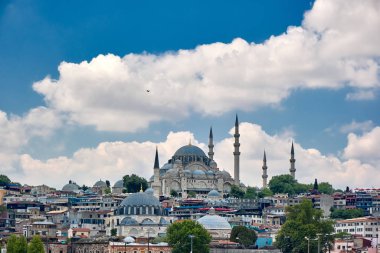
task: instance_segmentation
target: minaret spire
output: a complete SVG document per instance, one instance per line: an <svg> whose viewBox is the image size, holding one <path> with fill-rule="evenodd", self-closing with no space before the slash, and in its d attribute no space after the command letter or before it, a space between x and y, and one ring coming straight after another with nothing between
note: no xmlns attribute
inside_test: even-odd
<svg viewBox="0 0 380 253"><path fill-rule="evenodd" d="M213 136L212 127L210 127L209 140L209 145L208 143L209 151L208 153L210 160L213 160L214 153L213 150L214 146L213 141Z"/></svg>
<svg viewBox="0 0 380 253"><path fill-rule="evenodd" d="M154 165L154 169L157 168L159 169L160 168L159 165L158 150L157 145L156 147L155 158Z"/></svg>
<svg viewBox="0 0 380 253"><path fill-rule="evenodd" d="M240 145L239 140L240 135L239 132L239 123L237 114L236 113L235 128L235 132L234 136L235 140L234 145L234 153L233 151L234 159L234 179L235 185L239 186L240 184L239 174L240 170L239 166L240 158L240 153L239 149Z"/></svg>
<svg viewBox="0 0 380 253"><path fill-rule="evenodd" d="M154 192L154 196L158 197L158 196L162 195L162 191L160 181L159 169L160 170L158 154L158 149L156 145L156 149L154 162L154 166L153 170L154 170L153 180L154 181L150 182L150 187L153 188Z"/></svg>
<svg viewBox="0 0 380 253"><path fill-rule="evenodd" d="M294 157L294 149L293 140L292 142L291 151L290 166L290 174L295 180L295 170L296 172L295 163L296 159Z"/></svg>
<svg viewBox="0 0 380 253"><path fill-rule="evenodd" d="M266 153L264 149L263 161L263 165L262 167L263 173L262 177L263 179L263 188L266 188L267 186L267 179L268 177L267 172L267 168L268 168L266 163L267 161L266 157Z"/></svg>

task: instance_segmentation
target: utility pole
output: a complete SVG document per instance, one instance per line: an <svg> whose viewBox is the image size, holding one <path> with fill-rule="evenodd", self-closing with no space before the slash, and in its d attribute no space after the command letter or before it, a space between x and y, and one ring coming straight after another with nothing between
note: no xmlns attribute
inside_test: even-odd
<svg viewBox="0 0 380 253"><path fill-rule="evenodd" d="M193 238L196 236L193 235L189 235L189 236L191 240L191 249L190 253L193 253Z"/></svg>

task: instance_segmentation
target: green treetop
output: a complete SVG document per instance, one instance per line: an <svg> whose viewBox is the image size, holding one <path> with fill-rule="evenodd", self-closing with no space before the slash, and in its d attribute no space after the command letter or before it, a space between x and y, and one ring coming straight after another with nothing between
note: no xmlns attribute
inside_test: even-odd
<svg viewBox="0 0 380 253"><path fill-rule="evenodd" d="M324 246L327 242L332 240L331 234L333 233L333 221L329 220L322 220L322 210L314 209L311 200L303 200L300 204L286 208L286 222L281 228L276 238L276 246L283 250L283 252L289 252L296 253L307 252L307 241L304 237L310 238L310 252L316 252L318 245L318 236L320 245Z"/></svg>
<svg viewBox="0 0 380 253"><path fill-rule="evenodd" d="M198 222L190 220L182 220L184 221L179 221L172 223L167 229L167 241L173 248L172 252L177 253L190 252L191 248L191 240L190 235L193 236L193 252L200 253L209 253L209 244L211 241L211 237L207 230L200 224Z"/></svg>
<svg viewBox="0 0 380 253"><path fill-rule="evenodd" d="M234 226L231 232L230 239L232 241L237 242L241 244L245 247L247 247L255 244L256 240L257 240L257 236L254 230L248 229L247 227L243 226Z"/></svg>
<svg viewBox="0 0 380 253"><path fill-rule="evenodd" d="M36 235L37 236L33 236L33 237L29 244L27 249L27 253L44 253L44 248L43 243L40 237Z"/></svg>
<svg viewBox="0 0 380 253"><path fill-rule="evenodd" d="M130 193L139 192L141 189L142 187L142 190L146 190L148 187L148 183L146 179L142 177L140 177L134 174L130 175L126 175L123 177L124 187L125 187L127 192Z"/></svg>

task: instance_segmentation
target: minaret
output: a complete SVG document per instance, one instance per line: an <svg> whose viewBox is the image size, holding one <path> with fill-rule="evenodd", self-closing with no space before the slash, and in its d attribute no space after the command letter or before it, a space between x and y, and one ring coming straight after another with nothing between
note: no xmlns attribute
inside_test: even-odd
<svg viewBox="0 0 380 253"><path fill-rule="evenodd" d="M151 188L153 188L155 197L156 196L158 196L162 195L161 185L159 175L159 168L160 170L159 163L158 152L158 148L156 147L155 157L154 164L154 179L151 185Z"/></svg>
<svg viewBox="0 0 380 253"><path fill-rule="evenodd" d="M263 182L263 188L266 188L267 186L267 177L268 179L267 171L267 167L268 169L266 162L267 162L266 157L266 153L264 149L263 164L262 168L263 172L263 176L262 174Z"/></svg>
<svg viewBox="0 0 380 253"><path fill-rule="evenodd" d="M214 153L213 150L214 146L213 141L213 136L212 127L210 127L209 140L209 145L208 143L209 150L208 155L211 161L212 160L213 160Z"/></svg>
<svg viewBox="0 0 380 253"><path fill-rule="evenodd" d="M156 147L155 159L154 164L154 169L159 169L159 163L158 152L158 148Z"/></svg>
<svg viewBox="0 0 380 253"><path fill-rule="evenodd" d="M239 169L240 154L239 149L240 145L239 140L240 135L239 132L239 126L238 117L236 114L235 127L235 132L234 136L235 140L234 145L234 153L233 151L234 159L234 179L235 185L239 186L240 184L239 173L240 167Z"/></svg>
<svg viewBox="0 0 380 253"><path fill-rule="evenodd" d="M291 151L290 166L290 174L293 178L294 180L295 178L295 170L296 172L295 163L296 159L294 157L294 149L293 140L292 142Z"/></svg>

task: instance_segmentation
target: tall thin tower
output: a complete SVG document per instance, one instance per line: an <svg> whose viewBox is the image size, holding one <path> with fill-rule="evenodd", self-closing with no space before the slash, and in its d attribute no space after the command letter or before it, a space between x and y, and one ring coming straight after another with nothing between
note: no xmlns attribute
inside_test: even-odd
<svg viewBox="0 0 380 253"><path fill-rule="evenodd" d="M213 136L212 127L210 127L209 140L209 145L208 143L209 150L208 155L211 161L212 160L213 160L214 153L213 149L214 147L213 140Z"/></svg>
<svg viewBox="0 0 380 253"><path fill-rule="evenodd" d="M294 149L293 140L292 142L291 151L290 166L290 174L295 180L295 170L296 172L295 163L296 159L294 157Z"/></svg>
<svg viewBox="0 0 380 253"><path fill-rule="evenodd" d="M263 188L266 188L267 186L267 177L268 179L267 171L268 167L267 166L266 153L264 149L263 164L262 168L263 172L262 178L263 180Z"/></svg>
<svg viewBox="0 0 380 253"><path fill-rule="evenodd" d="M154 168L154 179L151 186L153 188L154 192L154 194L156 197L162 195L162 191L160 181L159 168L160 170L159 161L158 153L158 149L156 146L156 149L154 163L153 170Z"/></svg>
<svg viewBox="0 0 380 253"><path fill-rule="evenodd" d="M234 145L234 153L233 151L234 159L234 179L235 185L240 185L239 173L240 167L239 169L240 157L240 153L239 149L240 145L239 140L240 135L239 132L239 126L238 117L236 114L235 127L235 132L234 136L235 140Z"/></svg>

